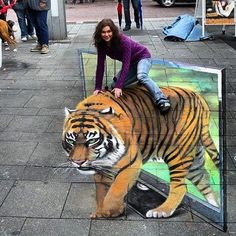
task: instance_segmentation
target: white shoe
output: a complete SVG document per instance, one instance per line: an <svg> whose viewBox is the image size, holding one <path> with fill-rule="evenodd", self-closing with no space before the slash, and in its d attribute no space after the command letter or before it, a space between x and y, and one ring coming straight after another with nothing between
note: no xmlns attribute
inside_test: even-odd
<svg viewBox="0 0 236 236"><path fill-rule="evenodd" d="M27 40L27 37L23 37L20 39L24 42L28 41Z"/></svg>
<svg viewBox="0 0 236 236"><path fill-rule="evenodd" d="M151 188L149 188L145 185L139 182L138 181L136 185L138 189L143 191L147 191Z"/></svg>
<svg viewBox="0 0 236 236"><path fill-rule="evenodd" d="M28 38L31 39L36 40L37 38L37 37L34 33L33 35L29 35Z"/></svg>

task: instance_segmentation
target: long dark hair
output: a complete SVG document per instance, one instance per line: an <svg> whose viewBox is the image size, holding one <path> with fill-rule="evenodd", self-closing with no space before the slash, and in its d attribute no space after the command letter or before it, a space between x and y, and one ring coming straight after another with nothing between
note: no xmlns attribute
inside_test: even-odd
<svg viewBox="0 0 236 236"><path fill-rule="evenodd" d="M95 31L93 35L94 44L97 49L100 48L104 47L106 44L106 43L102 38L101 36L102 30L104 27L109 26L113 34L111 41L111 46L114 48L118 48L120 44L120 36L118 27L117 27L111 19L104 19L98 23L96 27Z"/></svg>

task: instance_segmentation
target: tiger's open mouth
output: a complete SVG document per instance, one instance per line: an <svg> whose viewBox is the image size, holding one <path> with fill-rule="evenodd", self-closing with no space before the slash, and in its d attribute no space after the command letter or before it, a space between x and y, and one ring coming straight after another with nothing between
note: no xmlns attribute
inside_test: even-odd
<svg viewBox="0 0 236 236"><path fill-rule="evenodd" d="M76 167L81 174L90 175L95 174L96 172L89 162L90 161L85 161L85 160L83 161L72 161L73 166Z"/></svg>
<svg viewBox="0 0 236 236"><path fill-rule="evenodd" d="M72 161L73 166L77 168L77 169L81 174L88 175L92 175L96 173L102 173L108 177L113 179L114 177L115 175L116 177L117 172L113 170L109 167L108 168L102 167L95 165L93 165L91 161L85 160L81 161Z"/></svg>
<svg viewBox="0 0 236 236"><path fill-rule="evenodd" d="M92 166L90 161L86 160L81 160L83 161L72 161L73 166L74 166L82 170L89 170L94 169Z"/></svg>

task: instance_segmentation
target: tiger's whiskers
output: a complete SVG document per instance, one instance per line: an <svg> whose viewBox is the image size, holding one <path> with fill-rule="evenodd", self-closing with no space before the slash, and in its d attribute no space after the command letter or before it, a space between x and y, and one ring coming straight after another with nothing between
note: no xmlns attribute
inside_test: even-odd
<svg viewBox="0 0 236 236"><path fill-rule="evenodd" d="M55 175L59 173L60 171L62 174L66 174L64 173L68 174L72 171L74 171L76 169L73 165L73 164L69 162L64 162L66 163L61 163L58 167L57 166L53 172L53 175Z"/></svg>

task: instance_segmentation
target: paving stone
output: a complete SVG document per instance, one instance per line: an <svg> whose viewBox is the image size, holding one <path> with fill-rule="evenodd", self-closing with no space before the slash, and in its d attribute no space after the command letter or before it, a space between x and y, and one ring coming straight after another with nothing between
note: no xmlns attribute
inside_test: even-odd
<svg viewBox="0 0 236 236"><path fill-rule="evenodd" d="M60 108L64 106L63 103L65 99L65 96L58 96L54 94L53 95L53 91L51 95L46 97L47 96L33 96L25 105L25 107L42 108Z"/></svg>
<svg viewBox="0 0 236 236"><path fill-rule="evenodd" d="M15 116L14 119L13 119L5 130L6 131L24 132L25 131L35 133L41 133L45 131L50 123L52 122L52 118L47 116Z"/></svg>
<svg viewBox="0 0 236 236"><path fill-rule="evenodd" d="M234 235L236 235L236 226L235 222L233 223L229 223L228 226L228 230L229 234L233 236Z"/></svg>
<svg viewBox="0 0 236 236"><path fill-rule="evenodd" d="M30 77L27 79L21 80L17 80L17 81L9 87L12 89L22 89L26 90L24 89L31 90L42 89L44 86L44 81L36 80L32 80L32 78ZM24 76L26 78L27 78L27 74L26 73L26 77ZM38 74L36 73L35 73L36 75ZM33 75L32 73L31 76ZM26 72L28 73L30 72Z"/></svg>
<svg viewBox="0 0 236 236"><path fill-rule="evenodd" d="M27 141L25 142L31 141L43 143L57 143L61 142L62 129L58 130L55 131L61 131L59 132L55 132L47 133L49 132L39 133L21 133L20 136L19 140L22 141ZM1 138L1 132L0 134L0 140Z"/></svg>
<svg viewBox="0 0 236 236"><path fill-rule="evenodd" d="M5 107L5 108L0 109L0 114L3 115L36 115L38 113L39 109L37 108L19 108L13 107L15 108L9 108Z"/></svg>
<svg viewBox="0 0 236 236"><path fill-rule="evenodd" d="M61 143L39 143L33 153L28 162L30 165L49 166L55 166L57 167L63 163L67 162L67 158L63 149Z"/></svg>
<svg viewBox="0 0 236 236"><path fill-rule="evenodd" d="M8 79L10 80L5 80L1 79L0 82L0 89L10 89L11 85L14 83L14 80ZM4 75L1 76L6 77ZM8 94L10 95L9 92Z"/></svg>
<svg viewBox="0 0 236 236"><path fill-rule="evenodd" d="M22 230L20 234L22 236L54 236L52 235L61 236L89 236L90 220L80 219L27 219Z"/></svg>
<svg viewBox="0 0 236 236"><path fill-rule="evenodd" d="M223 236L230 235L217 229L211 225L203 222L196 223L182 222L178 222L178 224L174 224L170 222L163 222L159 224L160 228L160 234L158 235L162 236L166 235L166 232L168 232L168 234L174 235L189 236L193 236L212 235Z"/></svg>
<svg viewBox="0 0 236 236"><path fill-rule="evenodd" d="M19 235L22 227L25 221L25 218L24 218L0 217L0 235L3 236L8 236Z"/></svg>
<svg viewBox="0 0 236 236"><path fill-rule="evenodd" d="M29 159L31 155L37 144L38 143L28 142L2 142L1 140L0 145L1 143L0 156L1 154L0 163L2 165L12 165L16 164L21 165L26 163Z"/></svg>
<svg viewBox="0 0 236 236"><path fill-rule="evenodd" d="M5 97L1 96L0 97L0 107L4 108L9 107L13 108L17 107L18 108L22 108L26 102L30 99L31 96L27 95L21 95L23 96L12 94L14 95L3 96Z"/></svg>
<svg viewBox="0 0 236 236"><path fill-rule="evenodd" d="M59 218L61 214L63 208L64 202L68 193L70 184L64 183L59 183L55 184L51 183L44 183L36 181L18 181L15 186L8 195L6 199L0 208L0 215L3 216L33 217L46 217Z"/></svg>
<svg viewBox="0 0 236 236"><path fill-rule="evenodd" d="M96 202L95 204L96 199L95 194L95 187L93 183L75 183L77 184L72 184L67 200L62 213L62 217L65 218L89 218L90 214L95 211L96 207Z"/></svg>
<svg viewBox="0 0 236 236"><path fill-rule="evenodd" d="M14 95L18 94L23 90L19 89L0 89L0 95ZM4 108L2 109L0 109L0 111L6 109Z"/></svg>
<svg viewBox="0 0 236 236"><path fill-rule="evenodd" d="M47 130L47 132L50 132L61 131L61 135L62 134L64 121L64 117L62 114L60 117L56 116L54 116L53 120L49 126Z"/></svg>
<svg viewBox="0 0 236 236"><path fill-rule="evenodd" d="M231 209L227 211L227 222L230 223L235 223L236 221L236 212L235 195L233 194L228 196L227 197L227 209ZM236 191L236 186L235 184L233 185L228 185L227 187L231 189L232 192L232 190Z"/></svg>
<svg viewBox="0 0 236 236"><path fill-rule="evenodd" d="M3 165L5 166L0 165L0 180L14 180L21 179L22 175L23 175L24 169L26 167L22 166L7 166Z"/></svg>
<svg viewBox="0 0 236 236"><path fill-rule="evenodd" d="M50 168L45 167L33 166L26 166L25 168L21 179L23 180L40 181L44 182L48 179L48 175L50 171Z"/></svg>
<svg viewBox="0 0 236 236"><path fill-rule="evenodd" d="M50 88L54 90L60 89L64 90L62 89L72 88L74 86L75 82L76 81L45 81L44 83L44 87L42 88L48 89Z"/></svg>
<svg viewBox="0 0 236 236"><path fill-rule="evenodd" d="M38 115L51 116L62 116L64 119L64 114L65 114L64 110L64 106L63 108L40 108L39 112L38 110Z"/></svg>
<svg viewBox="0 0 236 236"><path fill-rule="evenodd" d="M7 115L0 115L0 132L4 130L5 128L6 130L6 128L10 122L13 118L13 116Z"/></svg>
<svg viewBox="0 0 236 236"><path fill-rule="evenodd" d="M230 164L227 165L229 166L228 170L235 170L236 164L236 147L234 146L229 146L225 148L225 149L227 153L226 152L227 156L226 154L227 159L226 162Z"/></svg>
<svg viewBox="0 0 236 236"><path fill-rule="evenodd" d="M14 181L6 180L0 180L0 205L2 204L5 198L9 192L12 187L14 183Z"/></svg>
<svg viewBox="0 0 236 236"><path fill-rule="evenodd" d="M73 98L69 97L71 98L66 98L64 102L64 107L66 107L70 109L75 109L76 105L77 106L79 99L80 98Z"/></svg>
<svg viewBox="0 0 236 236"><path fill-rule="evenodd" d="M146 220L141 221L141 220L137 221L117 220L118 221L112 220L93 220L91 224L90 236L113 236L115 235L120 236L120 235L124 236L128 236L132 235L134 236L138 236L142 235L149 236L159 235L159 227L158 223L151 220L150 221Z"/></svg>

